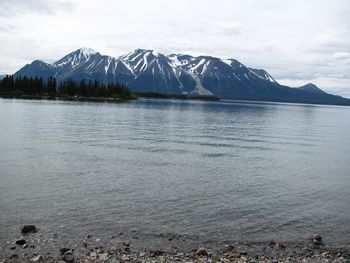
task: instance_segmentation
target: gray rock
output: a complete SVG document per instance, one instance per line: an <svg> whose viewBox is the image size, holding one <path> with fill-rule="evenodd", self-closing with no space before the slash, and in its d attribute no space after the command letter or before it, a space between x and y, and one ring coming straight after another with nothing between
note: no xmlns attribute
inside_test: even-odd
<svg viewBox="0 0 350 263"><path fill-rule="evenodd" d="M71 250L68 248L61 248L60 251L60 255L63 255L67 252Z"/></svg>
<svg viewBox="0 0 350 263"><path fill-rule="evenodd" d="M34 233L37 232L37 229L35 225L25 225L21 227L21 232L24 234Z"/></svg>
<svg viewBox="0 0 350 263"><path fill-rule="evenodd" d="M30 260L33 262L38 262L43 261L43 257L40 255L34 257Z"/></svg>
<svg viewBox="0 0 350 263"><path fill-rule="evenodd" d="M63 261L67 263L74 263L75 261L74 257L72 256L74 255L69 254L65 254L62 258Z"/></svg>
<svg viewBox="0 0 350 263"><path fill-rule="evenodd" d="M207 256L208 254L208 252L206 248L200 248L196 251L195 255L196 253L196 256Z"/></svg>
<svg viewBox="0 0 350 263"><path fill-rule="evenodd" d="M16 248L16 246L10 246L9 249L11 250L15 250Z"/></svg>
<svg viewBox="0 0 350 263"><path fill-rule="evenodd" d="M27 243L27 241L25 239L21 238L19 240L18 238L15 242L15 244L19 245L23 245Z"/></svg>

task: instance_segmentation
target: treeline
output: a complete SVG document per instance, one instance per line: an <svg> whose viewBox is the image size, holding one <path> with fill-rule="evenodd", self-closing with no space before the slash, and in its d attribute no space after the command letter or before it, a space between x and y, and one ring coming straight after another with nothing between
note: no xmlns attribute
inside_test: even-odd
<svg viewBox="0 0 350 263"><path fill-rule="evenodd" d="M136 96L125 85L118 83L111 83L106 85L96 80L87 82L84 80L78 81L68 80L57 83L56 79L50 76L45 82L42 78L36 77L16 77L9 75L4 77L0 82L0 95L5 96L21 97L22 96L39 96L62 97L82 97L90 98L94 97L99 98L111 98L134 99Z"/></svg>

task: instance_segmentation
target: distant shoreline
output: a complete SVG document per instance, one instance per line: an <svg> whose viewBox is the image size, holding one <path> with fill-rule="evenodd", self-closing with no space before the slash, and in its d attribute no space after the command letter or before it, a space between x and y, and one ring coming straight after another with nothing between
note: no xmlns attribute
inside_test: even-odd
<svg viewBox="0 0 350 263"><path fill-rule="evenodd" d="M160 99L167 99L188 100L192 100L215 101L220 101L220 98L213 96L193 96L170 94L145 93L135 93L136 97L128 99L126 98L102 97L92 97L70 96L55 96L33 95L20 95L16 96L14 95L0 95L0 98L7 99L13 99L36 100L52 100L69 101L92 102L105 102L114 103L131 101L136 100L139 98Z"/></svg>
<svg viewBox="0 0 350 263"><path fill-rule="evenodd" d="M131 101L136 99L115 98L109 97L77 97L75 96L71 97L67 96L63 97L55 96L46 96L26 95L17 96L7 95L1 95L0 98L7 99L12 99L33 100L38 100L59 101L65 101L96 102L104 102L115 103Z"/></svg>

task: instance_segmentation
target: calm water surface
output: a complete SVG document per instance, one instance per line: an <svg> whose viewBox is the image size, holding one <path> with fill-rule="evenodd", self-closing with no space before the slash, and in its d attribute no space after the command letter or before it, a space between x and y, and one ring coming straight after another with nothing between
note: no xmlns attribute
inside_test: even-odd
<svg viewBox="0 0 350 263"><path fill-rule="evenodd" d="M138 234L139 242L151 242L155 237L173 235L206 243L222 240L299 240L319 231L327 244L350 246L350 107L234 102L230 101L214 102L160 100L143 100L120 104L38 101L0 100L0 237L2 241L18 237L18 227L24 223L34 223L41 227L41 233L55 233L67 239L93 233L97 235L113 235L121 232Z"/></svg>

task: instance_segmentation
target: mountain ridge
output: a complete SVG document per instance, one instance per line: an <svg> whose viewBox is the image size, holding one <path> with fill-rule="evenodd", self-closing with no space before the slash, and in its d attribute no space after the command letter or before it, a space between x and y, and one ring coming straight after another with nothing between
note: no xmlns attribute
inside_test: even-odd
<svg viewBox="0 0 350 263"><path fill-rule="evenodd" d="M137 49L119 57L115 57L104 55L90 48L81 48L72 52L55 62L51 64L38 60L26 65L13 75L18 76L37 76L46 79L51 76L55 77L59 82L67 79L80 80L98 80L104 83L119 82L128 85L133 92L151 92L169 94L202 95L213 95L221 98L230 99L261 100L329 104L350 105L350 100L342 97L329 94L323 91L313 84L307 84L299 88L292 88L279 84L266 70L251 68L234 59L226 59L210 56L194 56L183 54L174 54L166 55L150 49Z"/></svg>

